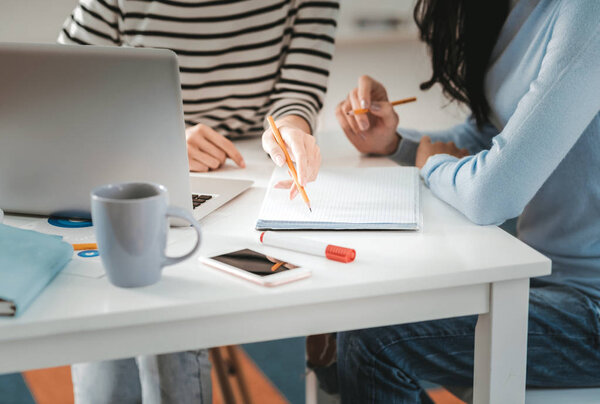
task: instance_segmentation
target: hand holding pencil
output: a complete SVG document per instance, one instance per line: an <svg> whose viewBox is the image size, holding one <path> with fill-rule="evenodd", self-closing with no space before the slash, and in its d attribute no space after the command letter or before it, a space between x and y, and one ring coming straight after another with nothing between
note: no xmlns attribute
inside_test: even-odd
<svg viewBox="0 0 600 404"><path fill-rule="evenodd" d="M299 180L298 175L293 162L287 150L287 147L272 116L268 116L267 120L271 129L274 138L278 145L282 150L285 156L286 163L288 167L288 171L298 192L300 193L310 212L312 211L309 199L302 185Z"/></svg>
<svg viewBox="0 0 600 404"><path fill-rule="evenodd" d="M280 167L286 167L286 157L283 151L287 152L290 158L293 162L297 171L297 180L302 187L315 180L319 172L321 161L321 153L314 137L310 132L310 127L305 119L296 115L287 115L273 121L278 130L284 145L283 147L279 145L274 135L273 129L269 126L262 135L262 145L265 152L268 153L275 164ZM277 188L285 188L290 190L290 199L294 199L298 193L298 189L292 181L286 181L278 184Z"/></svg>
<svg viewBox="0 0 600 404"><path fill-rule="evenodd" d="M408 97L410 98L406 98L390 102L390 103L392 107L408 103L414 102L418 99L415 97ZM347 115L358 115L365 114L370 112L372 111L368 108L361 108L357 109L351 110L347 112Z"/></svg>
<svg viewBox="0 0 600 404"><path fill-rule="evenodd" d="M398 146L400 137L396 133L399 120L398 114L394 111L394 107L390 101L384 86L369 76L360 76L358 86L350 92L346 99L339 103L336 109L336 116L340 125L350 142L362 153L368 154L389 155L395 152ZM410 99L398 100L402 103L412 102L416 99L412 96Z"/></svg>

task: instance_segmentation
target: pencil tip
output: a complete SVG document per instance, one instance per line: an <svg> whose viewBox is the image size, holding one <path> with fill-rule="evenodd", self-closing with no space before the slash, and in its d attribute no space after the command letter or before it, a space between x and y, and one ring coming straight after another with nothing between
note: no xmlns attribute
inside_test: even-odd
<svg viewBox="0 0 600 404"><path fill-rule="evenodd" d="M312 214L312 210L309 206L309 210Z"/></svg>

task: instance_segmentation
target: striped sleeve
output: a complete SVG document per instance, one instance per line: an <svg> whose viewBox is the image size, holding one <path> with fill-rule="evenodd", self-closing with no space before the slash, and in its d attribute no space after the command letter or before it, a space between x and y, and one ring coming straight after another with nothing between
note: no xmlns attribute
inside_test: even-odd
<svg viewBox="0 0 600 404"><path fill-rule="evenodd" d="M317 116L323 105L329 73L329 69L334 49L334 38L336 26L336 20L339 8L339 1L315 1L299 0L297 4L297 12L292 28L291 39L288 50L280 70L280 77L275 86L275 91L271 98L273 103L267 113L276 119L286 115L298 115L305 119L314 132Z"/></svg>
<svg viewBox="0 0 600 404"><path fill-rule="evenodd" d="M58 38L58 42L64 44L119 46L122 44L119 32L119 18L122 14L116 0L79 0L79 3L65 22Z"/></svg>

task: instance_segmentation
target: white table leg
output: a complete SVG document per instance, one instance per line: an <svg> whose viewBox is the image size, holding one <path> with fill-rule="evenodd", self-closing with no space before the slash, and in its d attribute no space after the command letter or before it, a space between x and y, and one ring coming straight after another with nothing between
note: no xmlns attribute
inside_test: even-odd
<svg viewBox="0 0 600 404"><path fill-rule="evenodd" d="M474 386L473 403L478 404L524 404L525 398L528 306L529 296L529 279L522 279L498 282L491 284L490 289L490 305L488 313L479 315L475 331Z"/></svg>
<svg viewBox="0 0 600 404"><path fill-rule="evenodd" d="M317 400L318 390L318 384L316 376L314 372L307 369L305 384L305 404L318 404L318 398Z"/></svg>

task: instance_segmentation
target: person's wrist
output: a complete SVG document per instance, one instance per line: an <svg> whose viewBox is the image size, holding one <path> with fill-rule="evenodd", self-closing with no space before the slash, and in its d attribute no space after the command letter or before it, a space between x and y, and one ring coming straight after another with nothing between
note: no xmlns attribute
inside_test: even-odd
<svg viewBox="0 0 600 404"><path fill-rule="evenodd" d="M389 143L387 145L384 150L383 154L387 156L394 154L397 150L399 146L401 140L401 136L395 131L391 134Z"/></svg>
<svg viewBox="0 0 600 404"><path fill-rule="evenodd" d="M291 115L286 115L276 120L276 124L278 128L289 127L302 130L306 133L311 134L310 126L306 120L306 119L298 115L289 114Z"/></svg>

